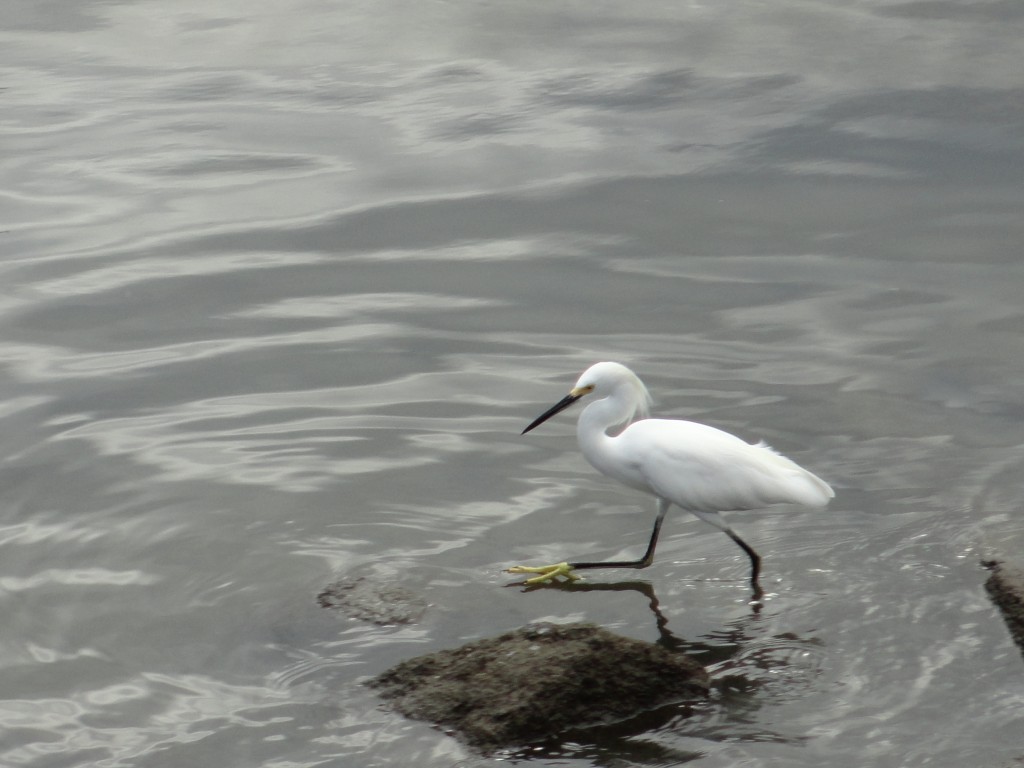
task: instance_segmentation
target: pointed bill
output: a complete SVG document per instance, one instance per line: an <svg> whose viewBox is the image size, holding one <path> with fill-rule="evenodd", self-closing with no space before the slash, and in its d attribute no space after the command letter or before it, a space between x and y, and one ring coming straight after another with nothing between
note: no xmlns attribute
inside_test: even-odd
<svg viewBox="0 0 1024 768"><path fill-rule="evenodd" d="M569 407L582 397L585 392L580 392L574 390L545 412L538 417L523 430L521 434L525 434L557 414Z"/></svg>

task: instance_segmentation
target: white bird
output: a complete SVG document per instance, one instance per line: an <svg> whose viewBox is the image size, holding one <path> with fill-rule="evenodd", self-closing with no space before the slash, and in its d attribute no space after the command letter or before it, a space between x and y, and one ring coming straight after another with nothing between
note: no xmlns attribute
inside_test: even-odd
<svg viewBox="0 0 1024 768"><path fill-rule="evenodd" d="M641 380L628 368L615 362L600 362L585 370L569 394L523 429L523 435L589 394L597 398L582 411L577 424L578 443L585 458L598 471L630 487L654 495L658 500L657 518L645 554L636 561L564 562L546 566L513 566L508 573L537 574L524 582L533 585L563 577L573 581L579 577L574 570L605 567L644 568L651 565L663 520L672 503L726 533L749 556L752 569L750 582L758 598L761 593L759 585L760 557L725 521L720 512L755 509L785 503L824 507L835 494L830 485L763 443L752 444L719 429L691 421L648 418L651 397Z"/></svg>

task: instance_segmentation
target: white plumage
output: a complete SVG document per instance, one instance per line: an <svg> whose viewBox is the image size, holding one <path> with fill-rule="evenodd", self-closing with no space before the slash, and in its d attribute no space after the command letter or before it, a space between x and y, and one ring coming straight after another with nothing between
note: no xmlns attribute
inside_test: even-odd
<svg viewBox="0 0 1024 768"><path fill-rule="evenodd" d="M646 554L637 561L598 563L565 563L538 567L516 566L510 572L539 574L526 581L534 584L561 576L576 578L572 571L580 568L611 567L643 568L651 563L664 515L672 504L691 512L729 535L749 555L752 566L751 583L757 593L760 558L726 523L720 512L754 509L782 503L822 506L835 495L827 483L763 443L752 444L716 428L690 421L647 418L651 397L641 380L625 366L612 362L600 362L584 371L570 394L527 426L524 434L587 395L596 398L581 412L577 427L578 442L586 459L600 472L634 489L654 495L659 501L659 512Z"/></svg>

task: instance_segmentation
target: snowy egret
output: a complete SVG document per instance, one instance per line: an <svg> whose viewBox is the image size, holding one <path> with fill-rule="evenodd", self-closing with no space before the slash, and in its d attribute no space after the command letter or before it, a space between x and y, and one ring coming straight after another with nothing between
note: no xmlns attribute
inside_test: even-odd
<svg viewBox="0 0 1024 768"><path fill-rule="evenodd" d="M750 583L759 596L760 556L725 522L721 512L755 509L783 503L823 506L835 495L830 485L763 443L751 444L719 429L690 421L648 418L651 397L641 380L628 368L615 362L599 362L585 371L569 394L523 429L523 435L589 394L598 398L582 411L577 424L578 442L585 459L600 472L632 488L654 495L659 507L646 552L636 561L564 562L546 566L513 566L508 573L538 574L526 580L529 585L564 578L576 580L575 570L591 568L645 568L652 563L660 529L672 503L726 533L749 557L752 569Z"/></svg>

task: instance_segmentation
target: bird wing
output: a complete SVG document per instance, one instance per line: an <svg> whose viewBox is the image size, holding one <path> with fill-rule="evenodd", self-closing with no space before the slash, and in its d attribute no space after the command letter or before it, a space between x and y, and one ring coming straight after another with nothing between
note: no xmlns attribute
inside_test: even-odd
<svg viewBox="0 0 1024 768"><path fill-rule="evenodd" d="M619 455L631 465L632 472L643 480L649 491L690 511L724 511L759 508L781 503L795 503L815 506L823 504L834 494L826 483L763 443L751 444L733 435L703 424L677 420L649 419L633 423L617 437Z"/></svg>

